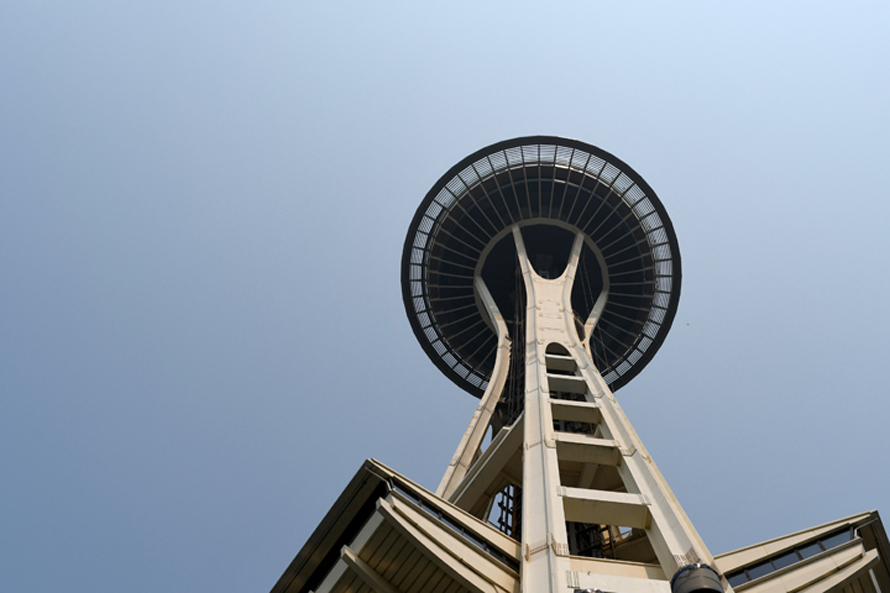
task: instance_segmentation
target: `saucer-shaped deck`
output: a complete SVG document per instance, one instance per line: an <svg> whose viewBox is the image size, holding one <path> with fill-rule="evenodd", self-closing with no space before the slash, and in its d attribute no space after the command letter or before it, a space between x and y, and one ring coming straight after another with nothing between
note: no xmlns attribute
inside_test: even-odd
<svg viewBox="0 0 890 593"><path fill-rule="evenodd" d="M613 391L624 385L648 363L663 341L675 315L680 289L680 257L676 238L666 211L648 184L628 165L601 149L579 141L555 137L537 136L503 141L472 154L453 167L429 191L416 212L404 246L401 269L403 300L415 335L434 363L453 381L478 398L484 392L494 365L497 336L482 312L474 287L474 276L481 275L513 333L521 333L525 293L516 275L516 259L510 229L519 224L536 266L542 272L567 260L574 233L585 234L585 246L571 298L581 338L588 341L594 364ZM591 335L584 337L582 328L596 298L605 289L607 293L606 304Z"/></svg>

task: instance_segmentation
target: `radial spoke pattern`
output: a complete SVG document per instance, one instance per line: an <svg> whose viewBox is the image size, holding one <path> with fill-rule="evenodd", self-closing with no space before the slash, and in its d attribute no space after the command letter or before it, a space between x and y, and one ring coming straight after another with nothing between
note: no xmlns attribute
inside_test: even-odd
<svg viewBox="0 0 890 593"><path fill-rule="evenodd" d="M590 339L590 350L601 374L614 390L625 384L647 363L662 342L675 314L680 288L680 261L676 238L664 208L646 182L626 164L606 152L582 142L554 137L529 137L499 143L467 157L438 181L419 207L406 240L402 266L403 297L414 332L432 360L456 383L478 397L484 391L493 367L496 342L478 307L467 307L475 302L473 282L474 270L481 271L481 258L512 224L558 224L586 234L600 253L610 288L606 307Z"/></svg>

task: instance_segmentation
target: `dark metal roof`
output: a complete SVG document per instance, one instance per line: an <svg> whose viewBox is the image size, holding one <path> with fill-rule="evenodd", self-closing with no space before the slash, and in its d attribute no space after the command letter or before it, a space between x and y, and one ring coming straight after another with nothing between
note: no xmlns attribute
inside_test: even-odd
<svg viewBox="0 0 890 593"><path fill-rule="evenodd" d="M414 217L404 245L401 271L403 299L412 329L429 357L451 380L478 398L485 391L494 363L496 339L478 307L472 279L493 246L513 224L552 224L584 233L600 253L610 285L608 302L589 340L595 364L613 391L624 385L646 365L662 343L675 315L680 291L681 267L677 240L667 213L651 187L629 165L597 147L575 140L546 136L534 136L503 141L469 155L443 175L426 195Z"/></svg>

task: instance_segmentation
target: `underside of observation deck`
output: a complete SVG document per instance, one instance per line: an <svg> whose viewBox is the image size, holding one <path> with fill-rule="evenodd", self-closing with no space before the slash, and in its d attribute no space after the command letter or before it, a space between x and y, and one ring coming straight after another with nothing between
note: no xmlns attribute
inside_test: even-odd
<svg viewBox="0 0 890 593"><path fill-rule="evenodd" d="M584 234L585 241L571 302L581 326L598 295L608 287L608 299L592 335L584 336L598 369L613 390L623 386L644 367L661 344L673 320L679 296L681 272L679 250L670 220L653 190L633 169L607 152L577 140L540 136L509 140L473 153L455 166L433 186L416 213L404 247L402 263L403 298L414 333L434 363L458 385L478 397L485 391L494 365L497 335L483 312L473 279L482 276L514 336L522 297L515 252L509 233L514 224L520 226L534 265L541 275L559 274L575 234Z"/></svg>

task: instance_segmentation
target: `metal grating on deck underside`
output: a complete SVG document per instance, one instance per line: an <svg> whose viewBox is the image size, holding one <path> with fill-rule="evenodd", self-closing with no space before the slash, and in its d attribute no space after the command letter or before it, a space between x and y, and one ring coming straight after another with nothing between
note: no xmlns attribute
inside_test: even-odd
<svg viewBox="0 0 890 593"><path fill-rule="evenodd" d="M508 140L476 152L457 164L434 185L418 209L405 242L402 261L403 298L414 333L434 363L459 386L479 397L487 386L495 359L496 335L480 313L474 288L474 276L479 273L484 258L512 225L553 225L584 234L600 255L608 276L610 297L589 341L595 364L613 391L626 383L646 365L661 344L673 320L679 296L681 274L679 252L671 222L653 190L633 169L612 155L596 147L574 140L542 136Z"/></svg>

